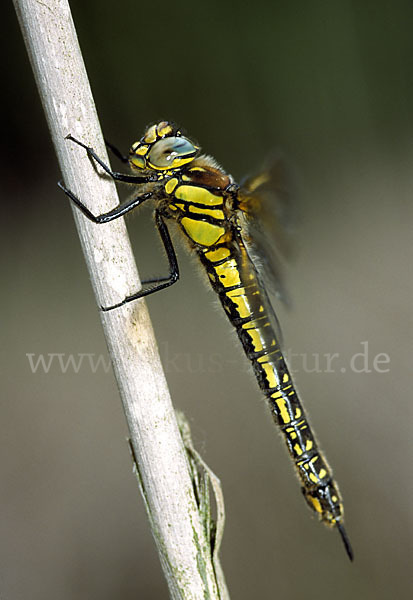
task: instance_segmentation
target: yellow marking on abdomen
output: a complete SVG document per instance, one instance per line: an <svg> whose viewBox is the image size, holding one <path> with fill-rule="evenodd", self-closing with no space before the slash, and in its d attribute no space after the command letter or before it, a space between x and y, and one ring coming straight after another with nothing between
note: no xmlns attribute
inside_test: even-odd
<svg viewBox="0 0 413 600"><path fill-rule="evenodd" d="M312 504L314 509L316 512L321 514L323 511L320 501L318 499L311 496L308 496L308 498Z"/></svg>
<svg viewBox="0 0 413 600"><path fill-rule="evenodd" d="M250 323L247 323L242 326L246 331L250 337L251 338L251 342L254 347L254 352L259 352L263 350L262 338L261 337L259 330L258 330L253 327L252 328Z"/></svg>
<svg viewBox="0 0 413 600"><path fill-rule="evenodd" d="M269 387L271 388L275 388L278 384L274 370L274 369L271 363L265 363L261 365L263 366L262 367L265 372Z"/></svg>
<svg viewBox="0 0 413 600"><path fill-rule="evenodd" d="M251 309L249 304L248 297L241 291L245 288L236 288L238 289L228 291L227 296L233 301L236 306L236 309L238 313L240 318L246 318L251 316Z"/></svg>
<svg viewBox="0 0 413 600"><path fill-rule="evenodd" d="M223 246L216 249L212 250L211 250L205 253L205 257L212 262L218 262L226 258L230 255L230 251L227 247Z"/></svg>
<svg viewBox="0 0 413 600"><path fill-rule="evenodd" d="M303 452L300 446L298 445L300 444L295 444L294 446L294 450L297 455L300 456L304 453Z"/></svg>
<svg viewBox="0 0 413 600"><path fill-rule="evenodd" d="M319 483L320 477L314 474L315 473L310 473L309 475L309 479L314 483ZM310 464L314 469L314 463L318 461L319 457L319 455L316 455L310 460L306 468L310 468L309 467Z"/></svg>
<svg viewBox="0 0 413 600"><path fill-rule="evenodd" d="M231 287L241 284L240 276L236 261L234 259L230 259L222 264L214 267L215 271L224 287Z"/></svg>
<svg viewBox="0 0 413 600"><path fill-rule="evenodd" d="M291 419L286 406L286 402L284 398L277 398L276 401L277 406L280 412L280 416L284 423L289 423ZM273 397L277 394L274 394L270 397Z"/></svg>
<svg viewBox="0 0 413 600"><path fill-rule="evenodd" d="M249 323L245 323L242 327L250 337L254 348L254 352L261 352L264 348L263 343L263 339L261 336L261 325L257 326L257 320L256 319L252 320L247 322Z"/></svg>

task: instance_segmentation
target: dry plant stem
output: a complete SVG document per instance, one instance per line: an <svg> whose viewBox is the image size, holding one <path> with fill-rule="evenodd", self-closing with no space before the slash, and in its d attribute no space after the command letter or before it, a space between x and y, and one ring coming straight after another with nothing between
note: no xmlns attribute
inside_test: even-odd
<svg viewBox="0 0 413 600"><path fill-rule="evenodd" d="M185 453L159 359L145 303L141 300L118 309L100 314L124 407L145 500L157 546L172 598L190 600L222 598L217 589L209 545L199 515ZM112 209L118 202L114 183L106 177L98 177L84 150L64 139L69 133L91 146L107 162L107 156L76 34L67 0L14 0L15 6L66 186L85 202L95 215ZM109 224L95 225L74 209L78 230L98 304L108 306L116 304L126 296L136 292L139 280L123 220L119 219ZM57 201L67 202L66 198L56 190ZM139 571L139 555L136 560Z"/></svg>

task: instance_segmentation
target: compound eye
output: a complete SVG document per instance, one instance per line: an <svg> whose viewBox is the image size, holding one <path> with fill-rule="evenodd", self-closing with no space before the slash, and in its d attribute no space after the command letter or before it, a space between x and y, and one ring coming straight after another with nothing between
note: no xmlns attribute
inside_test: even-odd
<svg viewBox="0 0 413 600"><path fill-rule="evenodd" d="M196 154L198 148L187 139L183 137L167 137L155 143L149 153L147 159L151 166L158 169L170 169L177 168L191 161Z"/></svg>

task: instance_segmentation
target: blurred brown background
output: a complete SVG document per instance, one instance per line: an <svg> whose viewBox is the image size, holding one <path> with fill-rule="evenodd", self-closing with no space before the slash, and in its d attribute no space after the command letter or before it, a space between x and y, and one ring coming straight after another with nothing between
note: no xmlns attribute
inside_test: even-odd
<svg viewBox="0 0 413 600"><path fill-rule="evenodd" d="M350 566L338 536L317 523L305 506L288 459L234 335L185 252L180 251L181 283L148 300L175 404L189 417L197 447L222 480L228 514L221 559L233 598L383 599L411 597L412 446L411 442L412 282L411 272L412 120L413 4L407 0L357 2L349 0L299 2L209 3L174 2L140 3L71 0L73 13L105 136L126 150L152 119L175 119L237 178L258 166L274 146L284 149L298 174L296 257L285 273L294 309L278 308L287 348L307 356L307 364L294 361L297 382L319 438L333 467L345 499L347 526L357 558ZM105 344L67 199L57 190L58 168L11 3L3 6L2 179L2 388L0 448L0 594L7 599L164 599L168 596L128 454L125 423L112 372L92 371L86 358L77 372L70 366L64 373L55 358L48 371L32 372L27 355L61 353L64 361L79 354L106 355ZM164 273L166 266L147 210L129 223L142 276ZM352 356L368 348L368 373L350 369ZM330 372L325 372L324 354L339 353ZM390 364L374 368L374 357L385 352ZM321 356L319 372L308 372L316 366L313 354ZM358 356L356 370L365 366Z"/></svg>

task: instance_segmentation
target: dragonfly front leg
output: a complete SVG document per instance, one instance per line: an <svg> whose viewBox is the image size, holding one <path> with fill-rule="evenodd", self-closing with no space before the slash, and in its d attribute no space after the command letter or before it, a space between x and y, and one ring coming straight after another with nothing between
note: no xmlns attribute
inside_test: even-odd
<svg viewBox="0 0 413 600"><path fill-rule="evenodd" d="M74 142L86 150L88 156L96 161L104 170L111 177L116 181L139 184L157 181L158 179L157 175L153 174L149 176L133 175L129 175L112 171L109 166L105 164L101 158L97 155L93 149L75 138L70 134L65 137L67 139ZM119 151L117 155L122 160L127 157L123 157ZM114 148L110 145L108 146L112 149Z"/></svg>
<svg viewBox="0 0 413 600"><path fill-rule="evenodd" d="M112 144L105 138L105 143L107 147L122 163L127 164L129 161L127 156L123 155L121 151L115 146Z"/></svg>
<svg viewBox="0 0 413 600"><path fill-rule="evenodd" d="M126 214L138 206L145 201L153 197L154 193L152 192L147 192L131 199L123 204L116 207L110 211L107 212L100 215L95 215L82 203L80 199L64 186L62 182L58 182L58 185L80 210L88 218L95 223L98 224L106 223L118 218Z"/></svg>

